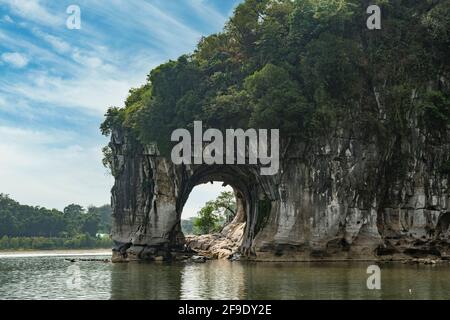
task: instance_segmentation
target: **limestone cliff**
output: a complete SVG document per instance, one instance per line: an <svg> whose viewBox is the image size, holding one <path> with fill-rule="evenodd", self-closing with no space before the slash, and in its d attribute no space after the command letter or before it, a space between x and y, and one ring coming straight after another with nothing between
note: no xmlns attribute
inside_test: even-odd
<svg viewBox="0 0 450 320"><path fill-rule="evenodd" d="M116 181L112 191L114 252L115 260L153 259L158 256L169 260L184 248L184 240L180 226L181 211L193 186L211 181L222 181L235 189L244 212L246 225L240 250L245 257L260 260L318 260L403 258L425 256L450 257L449 223L450 219L450 197L448 173L441 169L450 157L450 138L444 135L438 144L434 137L415 126L415 119L412 113L407 134L389 136L383 142L369 136L362 130L357 132L358 125L345 121L333 131L308 143L286 138L282 144L281 170L276 176L260 176L256 166L174 166L169 159L159 155L156 146L144 146L124 131L113 131L111 142L113 171Z"/></svg>
<svg viewBox="0 0 450 320"><path fill-rule="evenodd" d="M116 261L140 259L173 259L188 249L180 227L180 218L185 202L194 186L212 181L221 181L233 187L243 209L245 226L238 252L249 259L274 260L399 259L430 256L448 258L450 254L449 226L450 220L450 36L450 3L446 1L381 1L382 28L376 31L366 27L368 1L352 0L328 1L244 0L236 9L223 31L202 39L194 52L152 69L144 86L131 90L123 108L110 108L101 131L112 138L106 157L116 180L112 191L114 255ZM204 128L280 129L280 171L275 176L261 176L259 166L215 165L174 165L170 158L171 134L180 127L195 132L195 121L202 121ZM226 243L233 233L226 229L219 237L224 246L219 247L233 253L237 248Z"/></svg>

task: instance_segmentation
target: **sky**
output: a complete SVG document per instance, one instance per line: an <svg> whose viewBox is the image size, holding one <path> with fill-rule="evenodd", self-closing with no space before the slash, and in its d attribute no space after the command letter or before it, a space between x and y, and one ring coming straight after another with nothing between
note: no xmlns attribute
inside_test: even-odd
<svg viewBox="0 0 450 320"><path fill-rule="evenodd" d="M8 194L14 199L24 204L54 208L61 210L70 203L99 206L110 202L110 190L113 184L113 179L101 163L101 149L108 143L108 139L100 134L99 127L107 108L113 106L121 107L128 94L129 89L143 85L150 70L162 63L186 53L192 52L202 36L220 31L240 0L80 0L76 2L61 0L0 0L0 193ZM216 196L221 188L220 184L198 186L191 195L185 211L191 216L206 201ZM81 13L81 29L69 29L66 24L68 17L67 8L74 4L78 5Z"/></svg>

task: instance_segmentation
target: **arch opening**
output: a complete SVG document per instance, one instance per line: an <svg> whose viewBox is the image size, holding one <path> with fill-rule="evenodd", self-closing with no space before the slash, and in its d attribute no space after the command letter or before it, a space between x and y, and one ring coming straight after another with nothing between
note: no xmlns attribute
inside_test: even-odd
<svg viewBox="0 0 450 320"><path fill-rule="evenodd" d="M184 245L195 252L213 259L232 259L238 257L241 252L241 247L243 243L247 229L247 223L250 212L251 194L248 187L250 184L247 175L237 173L231 168L226 169L209 166L198 170L187 180L181 194L178 199L177 208L177 213L180 224L179 232L184 240ZM220 195L220 191L232 193L233 197L233 208L227 208L232 210L232 215L223 215L224 221L218 228L209 232L191 232L192 234L183 231L183 222L184 218L199 219L198 213L201 207L205 205L205 201L198 202L199 198L205 200L213 202L219 202L218 209L223 211L227 211L226 205L221 207L221 199L216 196ZM202 192L208 189L210 197L198 197L198 192ZM192 196L195 198L193 202L190 201Z"/></svg>
<svg viewBox="0 0 450 320"><path fill-rule="evenodd" d="M182 231L185 236L199 235L211 233L220 232L222 228L233 220L236 213L236 197L234 189L230 186L218 181L212 181L209 183L201 184L194 187L189 195L187 200L183 207L181 217L181 225Z"/></svg>

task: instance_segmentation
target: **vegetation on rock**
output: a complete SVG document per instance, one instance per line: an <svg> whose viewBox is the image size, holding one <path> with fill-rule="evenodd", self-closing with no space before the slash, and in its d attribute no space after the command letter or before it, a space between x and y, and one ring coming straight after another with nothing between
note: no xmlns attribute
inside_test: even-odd
<svg viewBox="0 0 450 320"><path fill-rule="evenodd" d="M238 6L222 32L203 38L194 53L181 56L177 61L170 61L152 70L145 85L131 91L124 108L110 108L101 129L108 136L113 128L125 129L132 133L143 145L156 141L163 154L169 154L171 132L177 128L191 128L194 120L202 120L205 127L222 128L279 128L284 136L294 136L304 140L315 139L319 134L333 132L338 122L356 126L353 130L367 133L367 139L382 143L387 135L403 135L410 127L408 120L411 114L416 114L420 120L419 126L427 130L438 139L443 139L450 125L450 93L448 83L450 51L450 2L443 1L380 0L376 1L346 0L247 0ZM382 7L382 29L374 31L366 29L366 9L372 3Z"/></svg>

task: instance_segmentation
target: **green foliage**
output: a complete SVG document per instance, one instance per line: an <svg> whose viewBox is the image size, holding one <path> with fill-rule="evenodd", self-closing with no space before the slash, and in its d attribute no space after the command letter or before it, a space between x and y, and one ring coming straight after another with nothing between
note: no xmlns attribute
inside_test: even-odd
<svg viewBox="0 0 450 320"><path fill-rule="evenodd" d="M362 132L367 138L384 142L386 135L403 137L411 128L409 117L420 101L421 128L440 136L448 130L448 86L450 58L449 45L450 6L448 1L434 1L378 0L373 2L356 0L310 0L296 1L246 0L238 6L222 32L203 38L194 53L166 63L151 71L146 85L131 91L123 109L110 108L101 129L106 136L113 130L128 130L143 144L156 142L164 155L169 154L171 132L177 128L192 129L193 120L202 120L205 127L224 128L279 128L284 136L294 136L307 140L331 133L338 122L353 126L355 132ZM373 31L366 28L366 10L369 4L380 4L383 13L382 30ZM431 89L429 83L436 83L439 78L443 84ZM106 148L106 159L110 156ZM411 98L414 91L416 99Z"/></svg>
<svg viewBox="0 0 450 320"><path fill-rule="evenodd" d="M111 226L111 207L107 205L100 207L90 207L87 211L79 205L73 204L69 205L61 212L55 209L51 210L39 207L33 207L20 204L4 194L0 194L0 237L6 236L16 238L42 237L45 238L75 238L82 234L86 234L93 238L99 233L109 233Z"/></svg>
<svg viewBox="0 0 450 320"><path fill-rule="evenodd" d="M231 222L236 214L236 200L235 196L233 192L227 192L221 192L217 198L212 203L214 210L224 217L225 223L227 223Z"/></svg>
<svg viewBox="0 0 450 320"><path fill-rule="evenodd" d="M421 105L423 109L424 115L424 120L427 126L434 130L441 132L445 131L448 128L450 128L450 91L438 91L434 90L426 93Z"/></svg>
<svg viewBox="0 0 450 320"><path fill-rule="evenodd" d="M113 129L121 127L123 124L125 119L124 114L122 110L116 107L112 107L107 110L107 111L105 115L105 121L101 124L100 129L103 135L110 135Z"/></svg>
<svg viewBox="0 0 450 320"><path fill-rule="evenodd" d="M215 211L214 207L210 201L198 212L198 217L194 220L194 228L197 234L208 234L220 231L220 217Z"/></svg>
<svg viewBox="0 0 450 320"><path fill-rule="evenodd" d="M98 223L98 227L96 228L96 232L105 234L109 234L111 232L112 222L112 210L110 205L104 205L99 207L91 206L88 209L88 215L90 215L94 217L96 222Z"/></svg>
<svg viewBox="0 0 450 320"><path fill-rule="evenodd" d="M112 247L112 240L108 238L94 238L87 234L79 235L73 238L65 238L31 237L12 237L4 236L0 238L0 250L52 250L75 249L90 249L101 248L106 249Z"/></svg>
<svg viewBox="0 0 450 320"><path fill-rule="evenodd" d="M112 174L112 160L113 154L112 149L108 146L106 146L102 148L103 157L102 162L102 163L105 168L109 169Z"/></svg>
<svg viewBox="0 0 450 320"><path fill-rule="evenodd" d="M251 98L253 110L250 122L250 127L263 128L280 128L286 133L293 134L303 127L304 120L303 116L307 114L308 104L301 94L301 88L297 82L291 79L289 73L284 69L271 64L266 64L261 70L256 72L245 80L244 86Z"/></svg>
<svg viewBox="0 0 450 320"><path fill-rule="evenodd" d="M236 213L236 203L234 194L231 192L222 192L215 200L207 202L203 208L199 211L197 216L191 220L193 225L191 231L195 234L208 234L220 231L222 227L232 221Z"/></svg>
<svg viewBox="0 0 450 320"><path fill-rule="evenodd" d="M181 220L181 228L184 235L191 235L195 234L194 229L194 221L196 218L194 217L190 217L192 218Z"/></svg>
<svg viewBox="0 0 450 320"><path fill-rule="evenodd" d="M249 124L249 116L251 113L251 108L248 94L243 90L239 91L236 87L231 87L229 90L211 99L208 105L203 108L203 120L207 122L211 127L224 130L228 128L230 123L234 123L237 128L247 128Z"/></svg>

